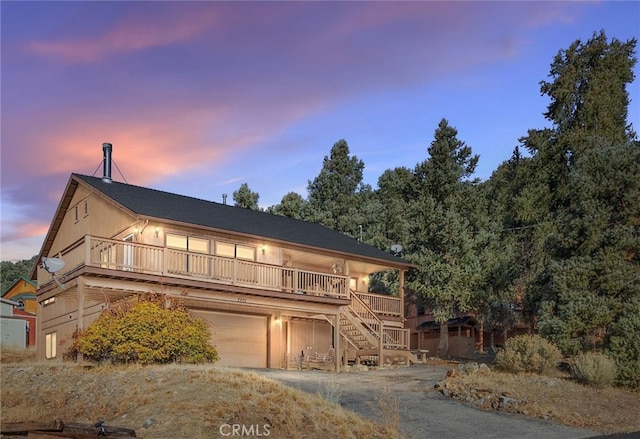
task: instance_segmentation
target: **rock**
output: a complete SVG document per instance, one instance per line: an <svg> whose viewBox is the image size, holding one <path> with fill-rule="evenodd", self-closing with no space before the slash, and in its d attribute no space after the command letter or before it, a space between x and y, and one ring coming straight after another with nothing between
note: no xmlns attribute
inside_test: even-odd
<svg viewBox="0 0 640 439"><path fill-rule="evenodd" d="M479 367L478 363L474 362L470 362L472 363L467 363L465 369L467 373L474 373L478 372L479 368Z"/></svg>
<svg viewBox="0 0 640 439"><path fill-rule="evenodd" d="M517 408L517 400L504 396L500 396L498 400L499 400L498 405L498 409L507 410L513 410Z"/></svg>
<svg viewBox="0 0 640 439"><path fill-rule="evenodd" d="M150 418L144 421L142 428L148 428L153 425L157 422L154 418Z"/></svg>
<svg viewBox="0 0 640 439"><path fill-rule="evenodd" d="M492 370L484 363L479 364L478 373L484 374L487 373L488 373Z"/></svg>
<svg viewBox="0 0 640 439"><path fill-rule="evenodd" d="M450 378L455 378L457 376L458 372L454 369L451 369L446 372L446 376Z"/></svg>

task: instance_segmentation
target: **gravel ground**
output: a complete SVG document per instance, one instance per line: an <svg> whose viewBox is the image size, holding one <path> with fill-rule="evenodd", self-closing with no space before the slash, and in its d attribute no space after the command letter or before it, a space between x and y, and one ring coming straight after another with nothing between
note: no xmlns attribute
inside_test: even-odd
<svg viewBox="0 0 640 439"><path fill-rule="evenodd" d="M388 401L395 399L399 402L399 425L404 437L411 439L433 438L446 439L472 438L476 439L501 438L561 439L597 437L597 432L573 428L552 422L507 413L482 411L446 397L434 390L434 385L444 378L447 368L427 365L416 366L340 374L322 371L295 371L264 369L251 369L256 373L308 393L320 393L327 399L338 400L341 406L369 418L382 422L385 416L380 410L379 398L384 398Z"/></svg>

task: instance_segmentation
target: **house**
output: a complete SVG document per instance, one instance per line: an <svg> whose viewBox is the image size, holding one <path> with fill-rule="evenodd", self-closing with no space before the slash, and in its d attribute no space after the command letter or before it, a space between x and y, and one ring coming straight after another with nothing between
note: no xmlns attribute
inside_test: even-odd
<svg viewBox="0 0 640 439"><path fill-rule="evenodd" d="M20 309L21 303L1 297L0 300L0 345L11 349L22 350L35 343L36 316Z"/></svg>
<svg viewBox="0 0 640 439"><path fill-rule="evenodd" d="M24 276L21 276L0 294L2 298L17 303L12 308L11 314L14 318L26 321L26 338L24 342L25 346L36 346L37 322L36 316L37 308L37 299L36 295L37 283Z"/></svg>
<svg viewBox="0 0 640 439"><path fill-rule="evenodd" d="M289 218L113 181L111 177L111 144L104 144L103 178L72 174L65 189L38 258L55 257L64 262L64 268L52 274L39 264L32 276L38 282L39 359L60 359L70 345L74 331L85 329L108 307L139 299L153 293L180 300L191 312L210 323L213 344L218 348L221 365L246 367L291 368L313 359L321 359L337 370L348 361L363 359L378 361L394 358L415 359L409 350L408 330L403 328L404 312L403 296L404 274L412 265L398 257L322 226ZM370 273L389 269L398 271L400 280L397 296L373 294L367 290Z"/></svg>
<svg viewBox="0 0 640 439"><path fill-rule="evenodd" d="M24 311L35 315L37 311L37 300L36 295L37 283L24 276L21 276L15 280L12 284L1 293L1 297L18 303L18 308Z"/></svg>

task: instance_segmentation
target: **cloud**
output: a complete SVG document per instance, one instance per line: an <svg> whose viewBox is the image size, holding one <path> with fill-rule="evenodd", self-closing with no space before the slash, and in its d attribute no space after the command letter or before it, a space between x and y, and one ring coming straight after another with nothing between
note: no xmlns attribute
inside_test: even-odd
<svg viewBox="0 0 640 439"><path fill-rule="evenodd" d="M72 63L92 63L106 60L114 56L151 48L186 42L221 24L221 17L212 9L199 8L199 12L194 14L190 11L180 8L176 14L174 8L169 8L167 13L153 15L152 19L139 11L131 16L126 16L119 21L108 31L90 38L81 38L53 41L45 40L33 41L28 46L29 51L35 54L56 58L60 58Z"/></svg>

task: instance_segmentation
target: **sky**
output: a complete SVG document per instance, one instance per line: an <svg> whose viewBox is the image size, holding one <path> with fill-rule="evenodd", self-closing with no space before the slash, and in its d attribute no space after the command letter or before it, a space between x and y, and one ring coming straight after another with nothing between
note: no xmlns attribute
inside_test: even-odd
<svg viewBox="0 0 640 439"><path fill-rule="evenodd" d="M412 167L428 158L427 151L439 122L444 118L480 159L475 176L484 180L508 157L528 130L550 126L543 116L550 99L540 94L540 81L548 80L553 57L578 39L584 42L603 29L609 39L629 40L640 35L640 2L413 1L409 2L198 1L194 2L146 1L5 1L0 2L1 143L0 148L1 223L0 260L21 260L38 254L71 173L102 176L102 143L113 143L114 180L219 202L245 183L258 194L261 207L279 204L283 196L294 191L306 198L308 182L318 175L335 142L345 138L352 154L365 162L364 181L376 189L378 177L388 168ZM630 94L629 122L640 130L640 89L638 79L627 87Z"/></svg>

